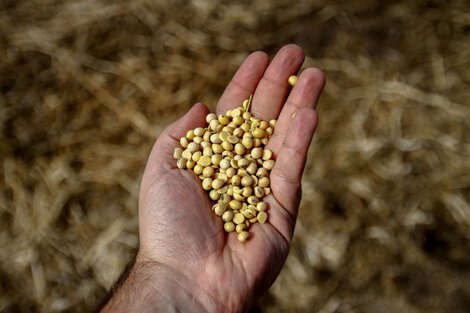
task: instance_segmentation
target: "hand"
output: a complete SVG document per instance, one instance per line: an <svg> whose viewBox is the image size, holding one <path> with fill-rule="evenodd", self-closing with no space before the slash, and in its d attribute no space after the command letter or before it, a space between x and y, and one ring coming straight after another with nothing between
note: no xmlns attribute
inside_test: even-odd
<svg viewBox="0 0 470 313"><path fill-rule="evenodd" d="M272 193L263 200L268 204L268 222L263 225L257 223L250 227L251 238L243 244L237 240L237 233L224 233L222 220L211 211L212 204L199 179L192 171L177 169L172 150L179 146L179 139L190 129L206 126L205 117L209 112L205 105L198 103L181 118L166 128L158 139L151 153L142 180L139 201L140 250L133 270L126 283L141 290L129 298L136 301L145 294L149 303L161 308L165 306L179 307L183 311L222 311L239 312L246 311L261 294L265 292L277 277L287 256L291 243L301 195L301 179L310 142L317 124L317 115L314 109L325 82L324 74L316 68L308 68L303 71L295 87L291 91L286 79L299 71L304 59L303 51L297 45L287 45L282 48L271 62L264 52L256 52L250 55L241 66L226 89L217 105L216 113L220 114L239 105L253 93L251 113L265 120L278 119L274 134L267 147L272 150L277 162L270 176ZM125 308L121 302L117 308ZM109 309L114 299L107 305Z"/></svg>

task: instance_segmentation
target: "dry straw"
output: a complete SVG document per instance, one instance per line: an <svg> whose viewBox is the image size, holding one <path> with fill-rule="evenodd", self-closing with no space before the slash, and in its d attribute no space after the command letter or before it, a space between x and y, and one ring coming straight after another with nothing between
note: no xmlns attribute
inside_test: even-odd
<svg viewBox="0 0 470 313"><path fill-rule="evenodd" d="M3 1L0 5L0 117L2 128L0 139L0 312L85 312L96 307L138 246L137 227L137 199L140 177L151 147L161 130L199 100L213 108L232 74L250 51L261 49L273 55L281 45L294 41L306 49L306 66L317 66L325 71L328 81L318 108L320 124L311 149L303 181L304 194L291 252L278 280L256 306L261 312L466 312L470 295L470 137L468 94L470 79L469 1L442 2L418 0L397 2L385 1L289 1L274 0L233 3L229 1L177 1L34 0L28 1Z"/></svg>

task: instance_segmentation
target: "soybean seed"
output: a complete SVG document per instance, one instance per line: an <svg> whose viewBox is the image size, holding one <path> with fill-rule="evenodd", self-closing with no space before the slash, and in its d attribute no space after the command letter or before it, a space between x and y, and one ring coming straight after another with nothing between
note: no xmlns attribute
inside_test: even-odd
<svg viewBox="0 0 470 313"><path fill-rule="evenodd" d="M208 166L206 167L205 167L202 173L203 176L208 177L212 177L214 173L214 169L212 167Z"/></svg>
<svg viewBox="0 0 470 313"><path fill-rule="evenodd" d="M213 179L209 177L206 177L202 182L202 186L204 190L210 190L212 186L212 183Z"/></svg>
<svg viewBox="0 0 470 313"><path fill-rule="evenodd" d="M209 113L206 117L206 121L209 125L212 120L217 120L217 118L216 114L212 113Z"/></svg>
<svg viewBox="0 0 470 313"><path fill-rule="evenodd" d="M243 117L239 116L235 116L234 118L233 116L233 123L238 126L243 124L245 120L244 121Z"/></svg>
<svg viewBox="0 0 470 313"><path fill-rule="evenodd" d="M211 147L211 145L210 141L206 140L208 141L204 140L205 141L201 142L200 147L202 149L204 149L208 147Z"/></svg>
<svg viewBox="0 0 470 313"><path fill-rule="evenodd" d="M234 186L239 186L241 184L241 180L240 176L236 175L234 175L231 180L231 184Z"/></svg>
<svg viewBox="0 0 470 313"><path fill-rule="evenodd" d="M220 124L218 120L212 120L209 124L209 128L213 131L217 131L218 127Z"/></svg>
<svg viewBox="0 0 470 313"><path fill-rule="evenodd" d="M205 147L203 151L203 155L206 156L210 157L214 154L212 148L210 147Z"/></svg>
<svg viewBox="0 0 470 313"><path fill-rule="evenodd" d="M247 167L250 163L247 159L243 158L238 161L238 166L241 168L247 168Z"/></svg>
<svg viewBox="0 0 470 313"><path fill-rule="evenodd" d="M244 176L241 180L241 184L244 186L249 186L253 183L253 179L249 176Z"/></svg>
<svg viewBox="0 0 470 313"><path fill-rule="evenodd" d="M210 166L212 162L211 163L211 158L208 156L205 155L201 156L201 157L198 162L199 164L205 167Z"/></svg>
<svg viewBox="0 0 470 313"><path fill-rule="evenodd" d="M219 144L212 144L212 149L213 153L220 154L223 152L223 149L221 145Z"/></svg>
<svg viewBox="0 0 470 313"><path fill-rule="evenodd" d="M230 133L227 131L222 131L219 135L219 137L222 142L227 141L229 136L230 136Z"/></svg>
<svg viewBox="0 0 470 313"><path fill-rule="evenodd" d="M234 210L239 210L242 206L241 202L237 200L231 200L229 203L229 207Z"/></svg>
<svg viewBox="0 0 470 313"><path fill-rule="evenodd" d="M210 141L214 144L218 144L222 142L221 138L220 138L219 134L215 133L217 134L212 134L210 137Z"/></svg>
<svg viewBox="0 0 470 313"><path fill-rule="evenodd" d="M201 151L197 151L193 153L191 157L193 161L198 162L201 156L202 156L202 152Z"/></svg>
<svg viewBox="0 0 470 313"><path fill-rule="evenodd" d="M227 130L230 134L233 134L233 130L238 127L237 126L237 125L232 122L231 122L226 126L228 127Z"/></svg>
<svg viewBox="0 0 470 313"><path fill-rule="evenodd" d="M253 146L253 142L252 138L246 137L245 136L242 140L242 142L243 146L247 149L251 149Z"/></svg>
<svg viewBox="0 0 470 313"><path fill-rule="evenodd" d="M241 137L243 136L244 132L244 130L240 128L236 128L233 132L233 136L234 135L240 138Z"/></svg>
<svg viewBox="0 0 470 313"><path fill-rule="evenodd" d="M190 160L192 159L192 155L190 151L186 149L186 151L185 149L182 153L182 157L186 159L186 160Z"/></svg>
<svg viewBox="0 0 470 313"><path fill-rule="evenodd" d="M223 151L222 154L223 157L226 157L233 158L234 156L233 152L229 151Z"/></svg>
<svg viewBox="0 0 470 313"><path fill-rule="evenodd" d="M236 117L242 115L242 111L243 112L241 108L239 107L232 110L232 117Z"/></svg>
<svg viewBox="0 0 470 313"><path fill-rule="evenodd" d="M252 213L254 212L248 211L250 210L246 210L241 213L246 217L244 218L248 219L252 218L257 215Z"/></svg>
<svg viewBox="0 0 470 313"><path fill-rule="evenodd" d="M201 127L197 127L199 128L195 128L194 131L194 135L198 137L202 137L202 136L204 133L204 129Z"/></svg>
<svg viewBox="0 0 470 313"><path fill-rule="evenodd" d="M188 139L189 140L191 140L195 137L194 130L188 130L186 136Z"/></svg>
<svg viewBox="0 0 470 313"><path fill-rule="evenodd" d="M231 197L227 194L221 194L220 199L220 201L227 204L228 203L231 201Z"/></svg>
<svg viewBox="0 0 470 313"><path fill-rule="evenodd" d="M265 129L260 128L256 128L253 132L253 136L260 139L266 136L266 134L264 130Z"/></svg>
<svg viewBox="0 0 470 313"><path fill-rule="evenodd" d="M227 182L228 178L226 174L222 173L218 173L216 178L222 180L224 183Z"/></svg>
<svg viewBox="0 0 470 313"><path fill-rule="evenodd" d="M242 190L242 194L244 197L248 197L252 195L252 188L248 186L244 187Z"/></svg>
<svg viewBox="0 0 470 313"><path fill-rule="evenodd" d="M177 160L182 157L182 153L183 151L182 149L178 147L179 148L175 148L173 155L173 157Z"/></svg>
<svg viewBox="0 0 470 313"><path fill-rule="evenodd" d="M236 174L236 170L234 168L230 167L231 168L226 169L226 173L224 173L228 176L227 177L231 178Z"/></svg>
<svg viewBox="0 0 470 313"><path fill-rule="evenodd" d="M270 160L272 156L272 151L268 149L264 149L263 152L262 159L265 160Z"/></svg>
<svg viewBox="0 0 470 313"><path fill-rule="evenodd" d="M242 231L240 234L239 232L238 239L240 242L244 242L249 239L250 235L247 231Z"/></svg>
<svg viewBox="0 0 470 313"><path fill-rule="evenodd" d="M254 193L257 198L262 198L264 195L264 189L258 186L257 185L254 189Z"/></svg>
<svg viewBox="0 0 470 313"><path fill-rule="evenodd" d="M224 114L220 114L222 115L219 115L218 119L219 123L223 125L227 125L230 121L228 117Z"/></svg>
<svg viewBox="0 0 470 313"><path fill-rule="evenodd" d="M270 181L268 177L261 177L258 182L258 186L262 187L266 187L268 186Z"/></svg>
<svg viewBox="0 0 470 313"><path fill-rule="evenodd" d="M241 232L246 230L247 228L246 224L240 224L236 225L236 232L240 233Z"/></svg>
<svg viewBox="0 0 470 313"><path fill-rule="evenodd" d="M238 176L243 177L248 175L245 169L238 169L237 174Z"/></svg>
<svg viewBox="0 0 470 313"><path fill-rule="evenodd" d="M220 168L224 169L228 169L230 166L230 159L224 159L220 161Z"/></svg>
<svg viewBox="0 0 470 313"><path fill-rule="evenodd" d="M255 204L259 203L259 199L255 196L249 196L247 200L249 204L253 205L257 205Z"/></svg>
<svg viewBox="0 0 470 313"><path fill-rule="evenodd" d="M189 141L186 137L182 137L180 140L180 144L183 148L187 148L189 143Z"/></svg>
<svg viewBox="0 0 470 313"><path fill-rule="evenodd" d="M246 148L245 150L245 146L241 143L237 143L235 146L234 150L236 154L241 155L245 154Z"/></svg>
<svg viewBox="0 0 470 313"><path fill-rule="evenodd" d="M264 202L259 202L256 206L256 210L260 212L263 212L267 210L267 204Z"/></svg>
<svg viewBox="0 0 470 313"><path fill-rule="evenodd" d="M268 173L267 169L266 169L262 167L260 168L258 168L256 172L256 176L260 178L265 177L269 174Z"/></svg>
<svg viewBox="0 0 470 313"><path fill-rule="evenodd" d="M238 194L234 192L233 194L233 198L236 200L240 201L244 201L245 199L246 198L241 195L242 194Z"/></svg>
<svg viewBox="0 0 470 313"><path fill-rule="evenodd" d="M246 169L247 173L252 174L250 175L256 174L254 173L258 170L257 169L256 163L252 162L254 163L250 163Z"/></svg>
<svg viewBox="0 0 470 313"><path fill-rule="evenodd" d="M228 210L229 211L225 211L222 216L222 220L225 222L228 222L232 220L234 215L233 212Z"/></svg>
<svg viewBox="0 0 470 313"><path fill-rule="evenodd" d="M267 160L263 162L263 167L267 169L268 170L272 170L274 166L274 160Z"/></svg>
<svg viewBox="0 0 470 313"><path fill-rule="evenodd" d="M288 79L289 86L290 84L293 88L295 86L298 80L298 77L295 75L291 75Z"/></svg>
<svg viewBox="0 0 470 313"><path fill-rule="evenodd" d="M225 194L226 194L228 190L228 186L225 186L217 190L217 193L222 194L220 195Z"/></svg>
<svg viewBox="0 0 470 313"><path fill-rule="evenodd" d="M229 222L224 223L224 230L227 232L233 232L235 229L235 224L233 222L229 221Z"/></svg>
<svg viewBox="0 0 470 313"><path fill-rule="evenodd" d="M196 163L196 162L189 160L187 160L186 165L187 168L189 169L193 169L195 167Z"/></svg>
<svg viewBox="0 0 470 313"><path fill-rule="evenodd" d="M223 186L224 182L222 179L216 179L212 181L212 188L216 189L215 190L219 189Z"/></svg>
<svg viewBox="0 0 470 313"><path fill-rule="evenodd" d="M193 170L196 175L198 175L202 174L204 168L199 164L196 164Z"/></svg>
<svg viewBox="0 0 470 313"><path fill-rule="evenodd" d="M220 199L220 194L216 191L218 190L214 190L214 189L210 191L209 194L210 199L216 201Z"/></svg>
<svg viewBox="0 0 470 313"><path fill-rule="evenodd" d="M240 224L244 222L245 220L245 218L243 214L239 213L238 213L236 214L235 214L233 218L233 222L236 224Z"/></svg>
<svg viewBox="0 0 470 313"><path fill-rule="evenodd" d="M267 213L263 211L261 212L259 212L257 216L258 222L261 222L259 223L264 224L266 222L267 218Z"/></svg>
<svg viewBox="0 0 470 313"><path fill-rule="evenodd" d="M262 149L260 148L255 148L251 150L251 156L255 159L259 159L262 155Z"/></svg>
<svg viewBox="0 0 470 313"><path fill-rule="evenodd" d="M269 126L268 122L264 121L262 121L261 120L260 125L259 127L264 130L266 130Z"/></svg>
<svg viewBox="0 0 470 313"><path fill-rule="evenodd" d="M238 163L238 162L235 158L230 161L230 166L233 168L237 169L239 168Z"/></svg>
<svg viewBox="0 0 470 313"><path fill-rule="evenodd" d="M179 158L177 161L177 167L180 169L184 169L186 165L187 160L184 158Z"/></svg>
<svg viewBox="0 0 470 313"><path fill-rule="evenodd" d="M219 217L220 216L225 212L227 207L225 203L224 203L221 202L217 203L214 209L215 215L216 213Z"/></svg>
<svg viewBox="0 0 470 313"><path fill-rule="evenodd" d="M227 141L231 143L231 144L235 144L238 143L239 139L238 137L234 135L229 135L231 136L227 137Z"/></svg>
<svg viewBox="0 0 470 313"><path fill-rule="evenodd" d="M233 144L227 141L223 141L222 144L221 143L223 149L228 151L232 151L233 149Z"/></svg>

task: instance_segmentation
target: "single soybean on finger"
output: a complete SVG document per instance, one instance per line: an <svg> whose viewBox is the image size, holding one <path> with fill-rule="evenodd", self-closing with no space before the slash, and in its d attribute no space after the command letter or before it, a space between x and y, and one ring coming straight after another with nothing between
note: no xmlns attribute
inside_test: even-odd
<svg viewBox="0 0 470 313"><path fill-rule="evenodd" d="M291 75L288 79L288 83L293 87L295 86L298 80L298 77L295 75Z"/></svg>

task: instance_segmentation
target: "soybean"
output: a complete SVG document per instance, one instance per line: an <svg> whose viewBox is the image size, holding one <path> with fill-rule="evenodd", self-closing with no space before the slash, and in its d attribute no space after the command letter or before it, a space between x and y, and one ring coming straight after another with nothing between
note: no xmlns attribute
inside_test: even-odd
<svg viewBox="0 0 470 313"><path fill-rule="evenodd" d="M223 227L226 232L231 232L235 230L239 233L238 240L244 243L250 236L248 229L250 225L257 222L265 223L267 219L267 204L260 200L271 192L269 185L269 172L274 168L273 152L264 148L268 143L277 124L276 120L264 121L254 116L248 111L251 104L251 98L244 101L243 105L218 116L212 112L206 116L207 127L198 127L192 130L188 130L185 137L180 138L180 146L174 149L173 154L177 167L181 169L188 168L200 177L202 188L208 192L210 199L217 202L212 209L224 222ZM289 83L293 80L289 77Z"/></svg>

